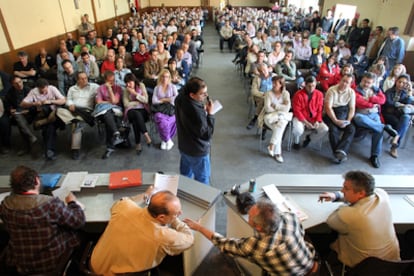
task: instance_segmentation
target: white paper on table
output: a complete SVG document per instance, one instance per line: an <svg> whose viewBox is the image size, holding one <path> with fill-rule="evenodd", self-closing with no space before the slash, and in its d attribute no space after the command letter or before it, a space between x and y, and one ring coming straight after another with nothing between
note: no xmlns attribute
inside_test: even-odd
<svg viewBox="0 0 414 276"><path fill-rule="evenodd" d="M83 180L82 185L81 183L81 188L94 188L96 185L99 178L99 174L87 174Z"/></svg>
<svg viewBox="0 0 414 276"><path fill-rule="evenodd" d="M270 200L277 206L280 211L285 212L291 212L295 213L298 217L300 221L305 221L308 217L308 215L298 208L283 196L277 188L275 184L270 184L272 185L267 185L262 187L264 191Z"/></svg>
<svg viewBox="0 0 414 276"><path fill-rule="evenodd" d="M5 193L0 193L0 202L2 202L6 196L10 195L10 192L3 192Z"/></svg>
<svg viewBox="0 0 414 276"><path fill-rule="evenodd" d="M212 112L213 116L215 114L223 108L222 104L217 100L214 100L213 103L213 108Z"/></svg>
<svg viewBox="0 0 414 276"><path fill-rule="evenodd" d="M88 174L89 173L85 171L82 171L78 172L71 172L67 173L62 183L61 187L65 187L69 190L67 191L79 191L81 190L81 186L83 183L85 178Z"/></svg>
<svg viewBox="0 0 414 276"><path fill-rule="evenodd" d="M52 191L52 195L55 197L57 197L61 200L66 204L66 197L70 192L67 187L61 187ZM77 200L74 201L80 206L82 210L85 210L85 208L84 204L83 204Z"/></svg>
<svg viewBox="0 0 414 276"><path fill-rule="evenodd" d="M154 187L154 191L168 190L177 195L178 186L179 180L179 175L168 175L156 173L155 176Z"/></svg>

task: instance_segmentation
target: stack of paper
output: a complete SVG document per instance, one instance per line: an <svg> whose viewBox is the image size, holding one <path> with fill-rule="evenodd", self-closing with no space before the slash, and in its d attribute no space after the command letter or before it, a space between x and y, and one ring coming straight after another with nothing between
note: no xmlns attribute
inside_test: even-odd
<svg viewBox="0 0 414 276"><path fill-rule="evenodd" d="M292 212L296 214L300 221L303 221L307 219L308 215L301 210L294 204L288 200L282 195L274 183L263 187L264 192L265 192L268 197L278 208L280 210L283 212Z"/></svg>

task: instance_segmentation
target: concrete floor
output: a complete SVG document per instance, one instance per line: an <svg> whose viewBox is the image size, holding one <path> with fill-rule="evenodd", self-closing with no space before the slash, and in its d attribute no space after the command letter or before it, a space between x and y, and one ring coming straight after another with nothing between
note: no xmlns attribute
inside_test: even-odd
<svg viewBox="0 0 414 276"><path fill-rule="evenodd" d="M405 175L414 174L414 167L412 163L414 154L413 137L411 129L406 148L399 150L399 159L394 159L388 154L389 145L384 138L383 153L381 159L382 165L380 169L373 168L368 161L370 145L370 137L353 144L348 161L340 165L332 164L331 159L331 152L326 138L320 151L311 144L308 148L290 152L286 152L286 144L283 148L284 163L280 164L268 156L264 148L259 152L258 139L255 129L249 131L245 127L248 122L248 106L242 80L231 62L235 54L228 51L220 52L218 45L218 36L212 25L208 25L205 30L205 52L202 66L193 74L202 78L207 82L210 99L219 99L224 108L216 116L216 124L214 137L212 143L211 161L212 165L211 185L224 191L234 185L246 182L250 179L266 173L341 174L349 170L358 169L367 171L374 174L401 174ZM82 171L86 170L92 173L106 172L124 169L140 168L144 171L163 171L167 173L179 173L179 153L176 145L171 151L159 151L159 137L153 137L153 141L157 143L157 147L145 148L140 156L136 156L134 149L119 149L107 160L100 159L105 150L104 136L99 134L96 129L88 129L85 134L81 156L81 160L75 161L70 158L70 134L68 129L59 133L58 159L54 161L44 161L39 147L37 157L29 156L17 157L15 153L21 141L17 131L13 130L13 147L9 154L0 156L2 160L0 164L0 174L4 175L9 173L15 166L22 164L30 166L42 173L53 172L65 173L69 171ZM235 268L232 260L213 249L209 256L194 275L211 275L216 272L222 275L240 275ZM216 231L222 233L226 231L225 210L224 201L218 201ZM342 183L342 178L338 177L338 183Z"/></svg>

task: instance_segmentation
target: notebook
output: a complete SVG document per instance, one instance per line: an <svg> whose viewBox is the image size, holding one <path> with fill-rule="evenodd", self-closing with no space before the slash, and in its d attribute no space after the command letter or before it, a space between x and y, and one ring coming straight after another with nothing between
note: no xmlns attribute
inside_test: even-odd
<svg viewBox="0 0 414 276"><path fill-rule="evenodd" d="M125 170L121 171L113 172L110 173L109 182L109 189L118 189L122 188L138 186L142 185L142 173L140 169L135 169L133 170Z"/></svg>

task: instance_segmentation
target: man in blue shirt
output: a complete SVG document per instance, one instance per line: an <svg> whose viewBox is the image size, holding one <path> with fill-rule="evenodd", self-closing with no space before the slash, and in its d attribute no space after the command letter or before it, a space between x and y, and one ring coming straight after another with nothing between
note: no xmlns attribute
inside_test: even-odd
<svg viewBox="0 0 414 276"><path fill-rule="evenodd" d="M403 61L405 54L405 44L404 40L400 37L399 36L399 28L397 27L392 27L388 29L388 36L385 40L381 47L379 53L378 57L379 56L383 55L387 57L389 62L389 68L393 68L395 64L401 64Z"/></svg>

